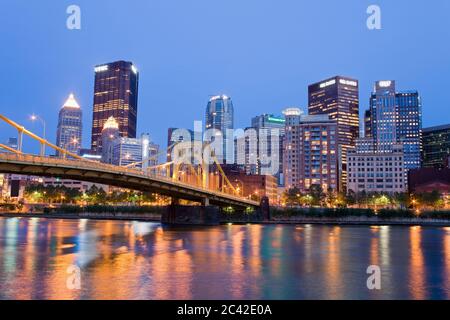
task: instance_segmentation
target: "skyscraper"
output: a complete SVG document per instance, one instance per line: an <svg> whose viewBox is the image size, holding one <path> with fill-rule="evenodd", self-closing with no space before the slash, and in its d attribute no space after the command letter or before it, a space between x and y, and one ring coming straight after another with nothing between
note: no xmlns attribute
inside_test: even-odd
<svg viewBox="0 0 450 320"><path fill-rule="evenodd" d="M72 153L78 154L81 148L82 142L82 111L79 105L75 99L73 94L72 93L64 104L59 113L59 117L57 131L57 138L56 145L61 148L67 150ZM57 152L57 156L60 156L59 152Z"/></svg>
<svg viewBox="0 0 450 320"><path fill-rule="evenodd" d="M404 150L404 160L406 170L420 168L421 158L422 116L420 94L416 91L405 91L397 92L395 81L377 81L375 85L374 91L371 96L370 103L370 108L366 113L366 118L371 120L366 122L370 127L365 130L369 132L375 144L376 149L381 152L385 151L389 152L394 143L402 143Z"/></svg>
<svg viewBox="0 0 450 320"><path fill-rule="evenodd" d="M112 164L120 166L125 166L133 164L137 164L135 167L144 169L144 170L157 164L158 160L159 146L151 142L148 134L142 134L140 138L128 138L120 137L112 142Z"/></svg>
<svg viewBox="0 0 450 320"><path fill-rule="evenodd" d="M252 128L256 130L257 140L256 150L257 156L257 163L255 164L246 163L245 167L247 174L256 174L260 175L264 173L262 169L265 166L272 165L272 163L265 165L261 162L268 162L263 160L264 157L269 157L273 159L274 153L278 154L279 167L276 175L279 186L284 186L283 159L283 141L285 134L285 123L286 121L284 117L277 116L270 114L264 114L254 117L252 120ZM254 151L250 150L250 144L246 142L245 150L246 154L245 158L247 163L250 158L249 153ZM278 145L272 145L272 136L277 136Z"/></svg>
<svg viewBox="0 0 450 320"><path fill-rule="evenodd" d="M450 151L450 123L449 125L445 125L427 128L423 129L423 142L422 163L423 167L431 168L432 167L438 168L442 168L449 165Z"/></svg>
<svg viewBox="0 0 450 320"><path fill-rule="evenodd" d="M101 153L101 134L104 124L111 116L115 118L119 124L120 137L136 138L138 102L138 92L139 74L137 69L131 62L121 61L115 62L95 67L95 77L94 100L92 130L91 143L91 147L93 151L99 154Z"/></svg>
<svg viewBox="0 0 450 320"><path fill-rule="evenodd" d="M371 126L371 117L370 110L366 110L364 114L364 137L367 138L372 137Z"/></svg>
<svg viewBox="0 0 450 320"><path fill-rule="evenodd" d="M286 134L284 146L284 157L285 187L288 189L296 187L302 192L308 192L312 186L319 186L325 191L331 188L336 192L338 188L337 151L337 122L326 115L303 116L299 109L290 108L285 111L286 121Z"/></svg>
<svg viewBox="0 0 450 320"><path fill-rule="evenodd" d="M113 142L120 137L119 126L118 122L113 118L115 117L110 117L105 123L103 128L101 137L102 143L102 162L106 163L111 164L113 163L112 152Z"/></svg>
<svg viewBox="0 0 450 320"><path fill-rule="evenodd" d="M331 120L336 120L338 128L337 138L339 158L339 190L346 190L347 168L347 150L355 145L355 141L359 136L359 85L357 80L338 76L308 86L308 114L315 115L325 114L329 115Z"/></svg>
<svg viewBox="0 0 450 320"><path fill-rule="evenodd" d="M223 142L222 154L217 154L218 162L228 163L234 163L233 140L233 136L229 137L228 136L227 130L232 130L234 127L234 110L231 98L225 95L219 95L211 98L208 103L206 110L206 130L212 129L219 130L215 136L221 135ZM229 143L226 142L228 138Z"/></svg>

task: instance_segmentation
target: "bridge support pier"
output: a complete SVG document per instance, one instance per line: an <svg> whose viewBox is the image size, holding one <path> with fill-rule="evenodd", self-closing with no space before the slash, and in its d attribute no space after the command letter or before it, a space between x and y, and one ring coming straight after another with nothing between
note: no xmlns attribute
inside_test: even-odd
<svg viewBox="0 0 450 320"><path fill-rule="evenodd" d="M205 198L200 206L186 206L180 205L178 199L172 199L171 205L167 207L166 212L163 212L161 221L165 224L176 225L220 225L220 209L217 207L209 205L209 199Z"/></svg>
<svg viewBox="0 0 450 320"><path fill-rule="evenodd" d="M263 220L265 221L269 221L271 220L270 209L269 198L267 197L262 197L260 204L260 214Z"/></svg>

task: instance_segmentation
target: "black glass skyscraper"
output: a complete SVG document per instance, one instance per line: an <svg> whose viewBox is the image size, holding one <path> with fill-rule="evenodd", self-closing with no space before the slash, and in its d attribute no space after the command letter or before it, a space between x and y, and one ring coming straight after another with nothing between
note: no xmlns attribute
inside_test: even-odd
<svg viewBox="0 0 450 320"><path fill-rule="evenodd" d="M110 117L114 117L119 124L120 137L136 138L138 102L138 92L139 74L137 68L130 62L122 61L118 61L95 67L95 77L94 100L92 129L91 146L92 150L97 153L101 153L101 134L105 123Z"/></svg>
<svg viewBox="0 0 450 320"><path fill-rule="evenodd" d="M347 150L355 145L356 140L359 136L359 84L357 80L339 76L338 76L308 86L308 113L311 115L321 115L325 114L329 115L331 120L336 120L338 129L337 138L339 157L339 190L345 190L347 178Z"/></svg>
<svg viewBox="0 0 450 320"><path fill-rule="evenodd" d="M423 167L432 167L441 168L448 164L450 156L450 123L449 125L445 125L427 128L423 130L423 143L422 162Z"/></svg>

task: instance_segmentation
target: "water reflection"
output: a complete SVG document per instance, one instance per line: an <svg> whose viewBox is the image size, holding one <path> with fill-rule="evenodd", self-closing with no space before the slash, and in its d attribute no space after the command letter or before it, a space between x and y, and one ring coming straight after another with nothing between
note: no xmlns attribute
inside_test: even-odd
<svg viewBox="0 0 450 320"><path fill-rule="evenodd" d="M450 268L450 228L390 227L344 227L301 225L275 226L253 225L230 225L205 228L197 227L173 228L154 223L113 221L29 219L3 218L0 222L0 299L335 299L348 298L352 299L375 298L402 299L449 298ZM382 272L382 290L370 293L365 285L367 277L366 270L369 265L380 265ZM81 268L81 290L71 290L67 288L68 268L74 264Z"/></svg>
<svg viewBox="0 0 450 320"><path fill-rule="evenodd" d="M425 282L424 275L425 277L424 255L422 249L421 243L422 233L421 227L415 226L410 228L410 281L411 292L414 299L420 299L422 300L426 298L425 286Z"/></svg>
<svg viewBox="0 0 450 320"><path fill-rule="evenodd" d="M442 272L443 274L443 278L445 283L450 284L450 226L446 228L444 228L445 233L444 237L443 256L444 254L445 267ZM446 300L450 299L450 285L446 288Z"/></svg>

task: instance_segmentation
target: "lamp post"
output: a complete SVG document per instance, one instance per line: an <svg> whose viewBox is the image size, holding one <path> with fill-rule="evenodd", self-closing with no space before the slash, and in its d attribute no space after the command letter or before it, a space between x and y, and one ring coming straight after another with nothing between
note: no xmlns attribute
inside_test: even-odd
<svg viewBox="0 0 450 320"><path fill-rule="evenodd" d="M30 120L34 122L34 121L38 121L37 120L41 122L43 126L43 138L46 142L46 123L42 118L37 115L33 114L32 116L31 114ZM46 148L46 147L45 143L41 142L41 146L40 153L41 156L45 156Z"/></svg>
<svg viewBox="0 0 450 320"><path fill-rule="evenodd" d="M236 191L238 193L237 195L239 196L239 191L241 191L241 195L243 198L244 194L244 185L242 181L238 179L235 179L236 184L237 183L239 183L240 186L237 186Z"/></svg>

